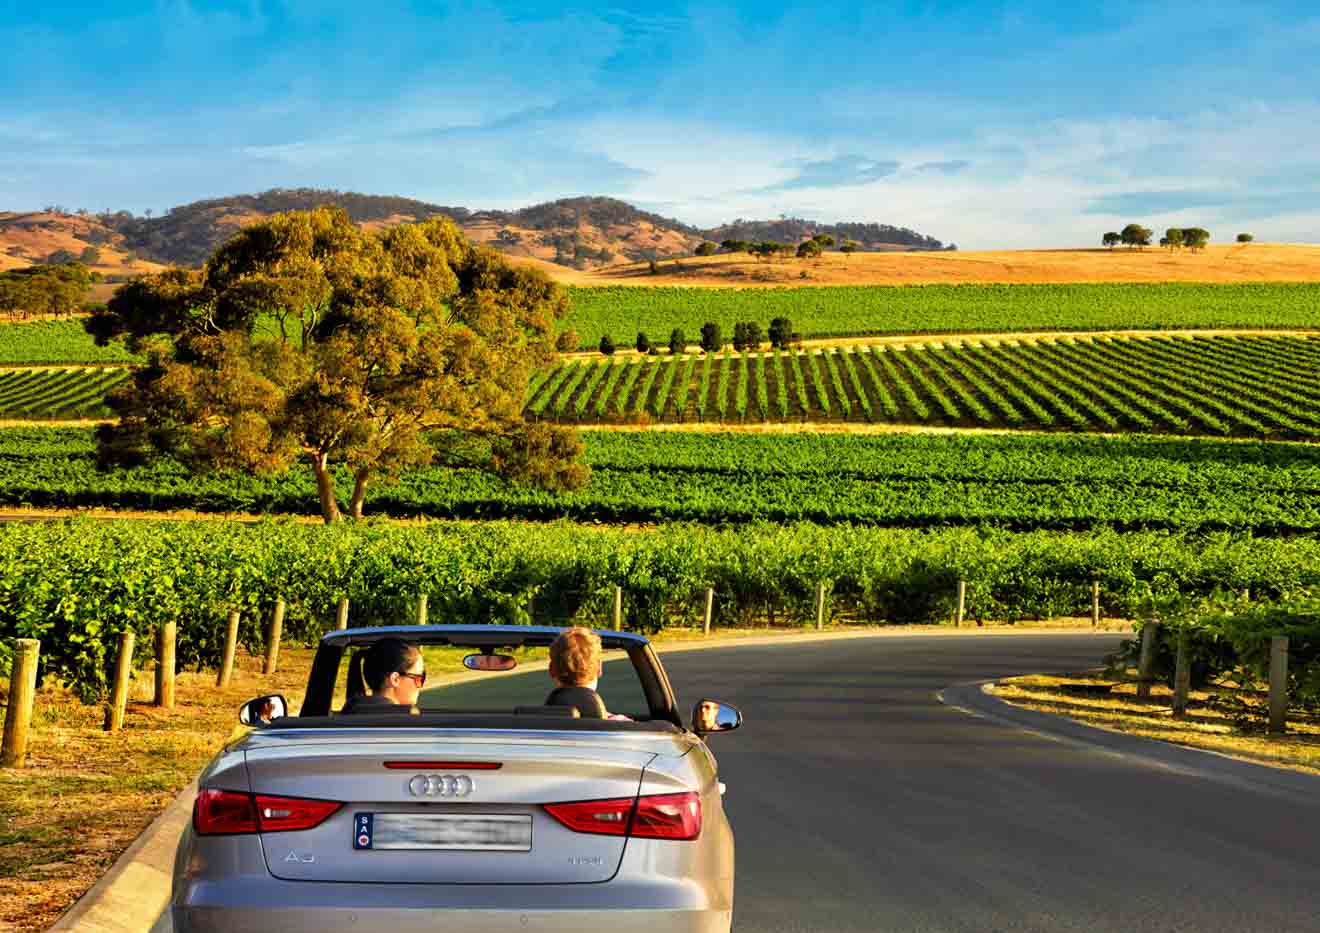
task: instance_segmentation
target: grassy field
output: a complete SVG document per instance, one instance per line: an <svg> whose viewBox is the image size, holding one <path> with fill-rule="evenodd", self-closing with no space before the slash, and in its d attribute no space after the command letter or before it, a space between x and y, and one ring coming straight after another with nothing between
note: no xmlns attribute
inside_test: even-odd
<svg viewBox="0 0 1320 933"><path fill-rule="evenodd" d="M1266 735L1267 695L1259 690L1248 690L1232 685L1214 685L1190 692L1187 718L1174 720L1171 709L1172 691L1164 684L1154 684L1149 701L1136 698L1136 683L1118 683L1107 695L1084 696L1068 691L1066 684L1111 684L1114 680L1085 674L1065 677L1035 675L1008 679L995 685L994 695L1016 705L1062 716L1100 728L1216 752L1252 762L1320 774L1320 715L1296 708L1290 711L1287 736Z"/></svg>
<svg viewBox="0 0 1320 933"><path fill-rule="evenodd" d="M428 468L407 472L397 484L369 486L367 513L400 517L571 519L626 523L684 520L711 524L798 520L900 527L993 524L1020 529L1080 529L1109 524L1120 528L1249 529L1258 534L1320 530L1320 448L1289 443L1237 442L1146 437L901 435L874 437L807 433L784 436L621 431L590 433L583 438L593 478L582 491L556 494L514 485L475 471ZM290 514L317 515L317 499L309 470L265 478L244 474L193 476L174 461L108 472L96 470L95 442L89 429L0 429L0 506ZM351 485L346 475L339 477L342 497Z"/></svg>
<svg viewBox="0 0 1320 933"><path fill-rule="evenodd" d="M1055 339L946 343L935 340L899 346L855 346L819 351L573 359L535 383L526 408L528 417L585 424L825 421L1105 432L1135 431L1261 437L1312 438L1320 436L1320 340L1303 337L1224 336Z"/></svg>
<svg viewBox="0 0 1320 933"><path fill-rule="evenodd" d="M1097 282L1255 282L1320 281L1320 246L1256 243L1208 246L1203 252L1090 248L1068 249L929 252L890 251L847 255L831 251L817 260L761 261L742 253L659 261L654 275L648 263L622 264L586 273L541 263L552 276L567 284L590 285L622 284L639 285L772 286L778 284L836 285L890 285L976 283L1011 284Z"/></svg>
<svg viewBox="0 0 1320 933"><path fill-rule="evenodd" d="M1320 282L1251 284L1099 284L855 286L712 289L695 287L569 287L573 307L567 325L577 330L583 349L594 349L606 333L620 346L632 346L638 331L647 333L652 342L666 344L673 328L681 328L690 342L698 340L703 322L717 322L728 340L737 321L759 321L764 331L774 317L787 317L805 338L896 334L1204 328L1320 328Z"/></svg>

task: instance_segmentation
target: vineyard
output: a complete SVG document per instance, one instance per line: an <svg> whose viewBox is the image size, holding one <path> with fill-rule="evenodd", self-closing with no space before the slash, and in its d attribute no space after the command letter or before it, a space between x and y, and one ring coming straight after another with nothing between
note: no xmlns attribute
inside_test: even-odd
<svg viewBox="0 0 1320 933"><path fill-rule="evenodd" d="M425 468L405 473L397 484L368 487L367 513L401 517L567 519L646 523L681 520L711 524L786 521L916 527L992 524L1015 529L1232 529L1266 536L1320 530L1320 448L1292 443L1242 442L1133 436L855 436L806 433L785 436L596 431L583 437L592 478L582 491L556 494L507 483L471 469ZM317 495L308 469L267 478L246 474L191 475L175 461L105 472L96 470L95 441L88 429L31 429L0 430L0 504L11 506L318 514ZM340 496L346 497L352 480L341 474Z"/></svg>
<svg viewBox="0 0 1320 933"><path fill-rule="evenodd" d="M803 337L862 336L903 333L1008 332L1039 330L1088 330L1206 328L1314 328L1320 325L1320 283L1224 285L1164 283L1148 284L850 286L724 289L689 287L569 287L573 307L567 324L578 332L583 349L594 349L603 334L629 342L639 330L662 342L677 327L693 339L705 321L717 322L728 335L738 321L759 321L764 328L774 317L788 317Z"/></svg>
<svg viewBox="0 0 1320 933"><path fill-rule="evenodd" d="M1142 432L1309 439L1320 436L1320 338L1280 336L1166 336L1092 337L848 347L800 352L782 351L570 360L531 387L526 408L527 417L570 423L829 421L878 422L1071 431Z"/></svg>
<svg viewBox="0 0 1320 933"><path fill-rule="evenodd" d="M97 347L85 331L81 320L73 319L0 324L0 365L71 364L118 364L141 362L140 358L128 352L121 344L113 343L106 347Z"/></svg>
<svg viewBox="0 0 1320 933"><path fill-rule="evenodd" d="M31 368L0 371L0 418L12 419L27 418L89 418L108 417L111 413L105 403L105 393L127 377L127 369L114 367L72 368L57 369Z"/></svg>
<svg viewBox="0 0 1320 933"><path fill-rule="evenodd" d="M355 626L408 621L419 594L427 594L433 621L561 624L571 618L598 625L608 619L615 585L623 586L624 627L645 631L695 623L706 586L716 589L716 625L813 620L816 585L826 584L830 621L946 622L952 614L956 580L966 580L968 617L1007 620L1086 613L1093 579L1099 581L1106 616L1139 616L1153 592L1195 595L1248 587L1257 600L1274 600L1320 584L1320 543L1314 538L1266 539L1220 534L1194 538L1160 533L1017 534L991 529L948 529L926 532L840 527L755 525L731 531L677 525L646 533L501 523L466 524L301 526L287 523L101 523L85 520L0 526L0 653L17 637L40 638L45 672L64 678L90 700L103 695L117 633L135 630L143 661L150 657L153 629L164 619L178 623L178 662L185 667L215 667L222 647L227 611L242 611L241 639L255 651L263 644L263 622L278 597L287 600L286 639L308 642L332 626L338 597L348 596Z"/></svg>

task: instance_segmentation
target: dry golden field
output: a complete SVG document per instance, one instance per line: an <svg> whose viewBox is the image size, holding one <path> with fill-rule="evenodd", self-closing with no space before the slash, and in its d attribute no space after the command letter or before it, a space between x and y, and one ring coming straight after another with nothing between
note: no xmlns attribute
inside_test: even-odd
<svg viewBox="0 0 1320 933"><path fill-rule="evenodd" d="M1254 243L1212 246L1199 253L1169 251L1156 247L1139 250L1120 248L934 252L827 253L818 261L793 259L764 262L742 253L659 261L659 274L651 274L646 262L612 266L584 273L544 263L539 264L563 283L577 285L689 285L734 287L792 285L1014 284L1104 282L1188 282L1227 283L1320 281L1320 245Z"/></svg>

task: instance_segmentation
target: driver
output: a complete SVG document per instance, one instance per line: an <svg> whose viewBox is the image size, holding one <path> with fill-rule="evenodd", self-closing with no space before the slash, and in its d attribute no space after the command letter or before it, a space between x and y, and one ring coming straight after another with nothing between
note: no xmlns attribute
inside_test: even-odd
<svg viewBox="0 0 1320 933"><path fill-rule="evenodd" d="M351 697L342 710L343 713L390 712L400 706L411 708L416 702L426 679L424 659L418 647L399 638L387 637L375 642L366 649L355 654L350 662L349 681L352 686L365 685L372 693L359 693Z"/></svg>

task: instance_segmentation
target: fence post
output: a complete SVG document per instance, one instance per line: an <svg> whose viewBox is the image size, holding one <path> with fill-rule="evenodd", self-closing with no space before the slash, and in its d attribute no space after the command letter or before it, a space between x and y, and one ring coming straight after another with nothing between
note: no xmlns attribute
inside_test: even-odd
<svg viewBox="0 0 1320 933"><path fill-rule="evenodd" d="M816 602L815 606L816 614L816 626L818 631L823 630L825 610L825 584L821 582L817 584L816 593Z"/></svg>
<svg viewBox="0 0 1320 933"><path fill-rule="evenodd" d="M175 705L175 690L177 623L172 620L159 626L156 631L156 650L157 662L155 674L155 705L167 709L172 709Z"/></svg>
<svg viewBox="0 0 1320 933"><path fill-rule="evenodd" d="M1288 662L1289 637L1285 636L1272 636L1270 642L1269 730L1271 734L1283 734L1286 730Z"/></svg>
<svg viewBox="0 0 1320 933"><path fill-rule="evenodd" d="M957 582L957 589L956 594L957 598L956 615L955 623L958 628L964 624L965 614L966 581L961 578Z"/></svg>
<svg viewBox="0 0 1320 933"><path fill-rule="evenodd" d="M1092 580L1091 595L1091 622L1093 627L1097 627L1100 620L1100 583L1098 579Z"/></svg>
<svg viewBox="0 0 1320 933"><path fill-rule="evenodd" d="M1151 618L1143 627L1142 632L1138 674L1137 698L1147 699L1150 697L1156 646L1156 638L1159 625Z"/></svg>
<svg viewBox="0 0 1320 933"><path fill-rule="evenodd" d="M240 611L236 609L229 612L222 664L216 680L217 688L224 688L228 686L232 675L236 653L240 616Z"/></svg>
<svg viewBox="0 0 1320 933"><path fill-rule="evenodd" d="M338 602L336 620L336 627L339 631L348 628L349 601L348 596L340 596Z"/></svg>
<svg viewBox="0 0 1320 933"><path fill-rule="evenodd" d="M421 625L427 624L428 614L428 594L422 593L418 595L416 610L416 624Z"/></svg>
<svg viewBox="0 0 1320 933"><path fill-rule="evenodd" d="M622 630L622 587L617 584L614 588L613 617L614 630Z"/></svg>
<svg viewBox="0 0 1320 933"><path fill-rule="evenodd" d="M3 734L3 742L0 746L0 768L22 768L25 764L28 735L34 704L40 643L37 639L17 639L11 668L9 692Z"/></svg>
<svg viewBox="0 0 1320 933"><path fill-rule="evenodd" d="M1178 633L1172 712L1174 719L1182 719L1186 716L1190 687L1190 649L1188 632L1184 629Z"/></svg>
<svg viewBox="0 0 1320 933"><path fill-rule="evenodd" d="M708 586L705 592L704 625L704 634L709 637L712 619L713 601L714 589Z"/></svg>
<svg viewBox="0 0 1320 933"><path fill-rule="evenodd" d="M125 715L131 672L131 665L135 639L134 633L130 631L121 632L110 705L106 711L105 731L117 732L122 726Z"/></svg>
<svg viewBox="0 0 1320 933"><path fill-rule="evenodd" d="M286 605L284 598L278 598L275 604L268 634L265 662L263 672L267 676L276 673Z"/></svg>

